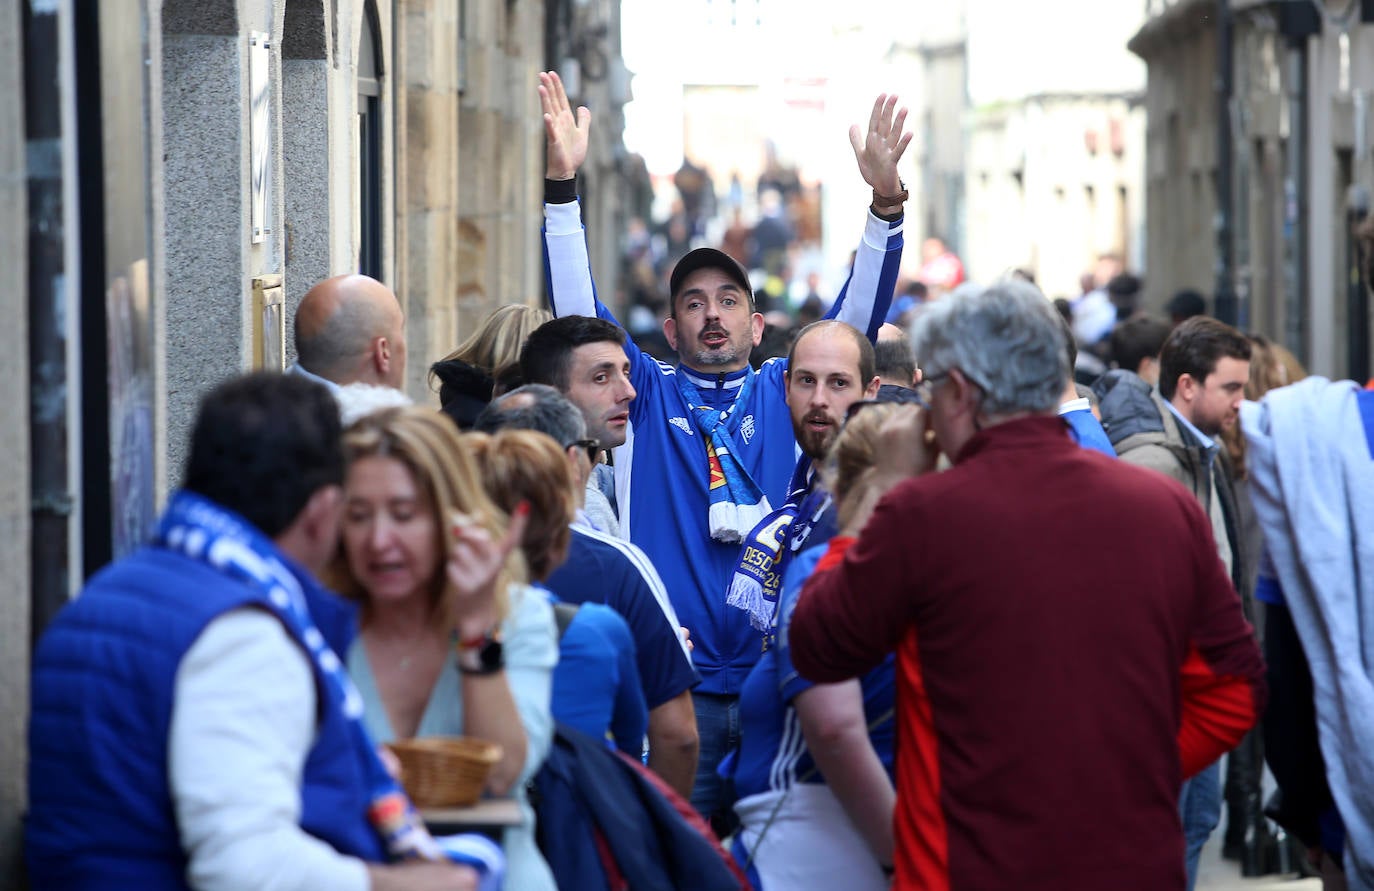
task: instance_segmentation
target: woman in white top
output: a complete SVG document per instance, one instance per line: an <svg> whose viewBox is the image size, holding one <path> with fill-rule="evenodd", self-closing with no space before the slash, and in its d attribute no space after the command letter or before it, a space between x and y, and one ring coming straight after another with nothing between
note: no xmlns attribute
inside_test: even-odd
<svg viewBox="0 0 1374 891"><path fill-rule="evenodd" d="M508 863L505 889L556 891L555 883L533 840L534 815L525 800L524 783L542 764L552 737L550 705L552 670L557 660L556 629L547 599L524 583L528 573L517 547L528 505L518 506L519 522L512 523L486 496L475 464L451 420L422 408L387 409L361 418L345 432L347 471L341 550L332 580L337 590L361 603L360 633L346 652L347 666L363 698L367 728L378 742L417 736L464 734L500 743L503 754L487 781L489 794L512 795L520 802L524 823L506 831L503 845ZM505 564L491 567L485 585L465 576L459 567L472 565L475 550Z"/></svg>

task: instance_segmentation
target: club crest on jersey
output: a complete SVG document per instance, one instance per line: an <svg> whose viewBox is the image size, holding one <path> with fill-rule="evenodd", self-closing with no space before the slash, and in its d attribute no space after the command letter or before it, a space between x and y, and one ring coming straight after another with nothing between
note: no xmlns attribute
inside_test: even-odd
<svg viewBox="0 0 1374 891"><path fill-rule="evenodd" d="M751 414L744 417L741 422L740 430L744 443L748 444L755 432L755 423L754 416Z"/></svg>
<svg viewBox="0 0 1374 891"><path fill-rule="evenodd" d="M669 418L669 423L690 436L694 434L687 418L679 416Z"/></svg>

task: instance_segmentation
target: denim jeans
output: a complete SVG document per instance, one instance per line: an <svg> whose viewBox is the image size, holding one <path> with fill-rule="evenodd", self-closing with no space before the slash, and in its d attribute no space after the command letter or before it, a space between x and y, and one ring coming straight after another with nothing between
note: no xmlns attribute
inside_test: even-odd
<svg viewBox="0 0 1374 891"><path fill-rule="evenodd" d="M693 701L699 739L699 757L691 803L710 823L720 837L724 838L732 832L736 824L733 808L735 795L732 781L718 775L717 768L722 760L740 744L739 696L693 693Z"/></svg>
<svg viewBox="0 0 1374 891"><path fill-rule="evenodd" d="M1201 850L1220 821L1222 804L1221 767L1218 761L1185 782L1180 793L1179 806L1186 846L1187 890L1192 891L1196 880Z"/></svg>

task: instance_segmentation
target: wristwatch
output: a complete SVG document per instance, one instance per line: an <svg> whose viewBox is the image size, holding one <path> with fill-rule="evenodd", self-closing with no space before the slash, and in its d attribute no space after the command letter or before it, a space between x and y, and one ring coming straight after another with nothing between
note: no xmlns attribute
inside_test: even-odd
<svg viewBox="0 0 1374 891"><path fill-rule="evenodd" d="M904 183L901 183L902 187L897 194L890 196L880 195L875 188L873 191L873 204L877 206L889 207L903 204L909 197L909 192L905 187Z"/></svg>
<svg viewBox="0 0 1374 891"><path fill-rule="evenodd" d="M473 641L461 641L456 646L456 663L460 673L474 675L491 675L504 669L503 646L499 634L495 632L490 632L484 636Z"/></svg>

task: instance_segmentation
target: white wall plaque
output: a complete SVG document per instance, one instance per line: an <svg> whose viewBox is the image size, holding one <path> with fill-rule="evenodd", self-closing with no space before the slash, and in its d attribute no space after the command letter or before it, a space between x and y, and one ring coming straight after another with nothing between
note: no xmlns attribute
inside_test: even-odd
<svg viewBox="0 0 1374 891"><path fill-rule="evenodd" d="M252 244L262 243L270 232L268 224L268 200L270 192L270 117L271 99L269 87L270 55L270 36L263 32L249 32L251 199L250 223Z"/></svg>

